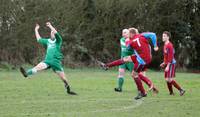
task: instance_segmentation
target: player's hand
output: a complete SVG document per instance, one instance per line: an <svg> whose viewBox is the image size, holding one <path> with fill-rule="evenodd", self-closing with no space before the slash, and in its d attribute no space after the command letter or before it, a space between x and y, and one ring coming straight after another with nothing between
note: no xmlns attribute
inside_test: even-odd
<svg viewBox="0 0 200 117"><path fill-rule="evenodd" d="M157 45L155 48L154 46L154 51L159 51L157 50L159 49Z"/></svg>
<svg viewBox="0 0 200 117"><path fill-rule="evenodd" d="M38 23L37 25L36 23L35 30L39 30L40 27Z"/></svg>
<svg viewBox="0 0 200 117"><path fill-rule="evenodd" d="M160 64L160 67L163 68L165 67L165 63L164 62Z"/></svg>
<svg viewBox="0 0 200 117"><path fill-rule="evenodd" d="M51 23L50 22L46 22L46 26L49 27L51 26Z"/></svg>
<svg viewBox="0 0 200 117"><path fill-rule="evenodd" d="M169 70L169 66L168 66L165 68L165 72L168 72Z"/></svg>

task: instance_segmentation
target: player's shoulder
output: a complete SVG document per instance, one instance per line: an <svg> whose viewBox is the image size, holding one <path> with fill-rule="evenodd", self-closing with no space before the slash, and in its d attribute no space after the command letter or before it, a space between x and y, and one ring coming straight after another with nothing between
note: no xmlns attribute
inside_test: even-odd
<svg viewBox="0 0 200 117"><path fill-rule="evenodd" d="M173 48L173 44L170 42L165 46L168 48Z"/></svg>
<svg viewBox="0 0 200 117"><path fill-rule="evenodd" d="M168 43L169 46L173 46L173 43L171 42Z"/></svg>
<svg viewBox="0 0 200 117"><path fill-rule="evenodd" d="M61 36L62 35L58 32L56 32L55 35L57 35Z"/></svg>
<svg viewBox="0 0 200 117"><path fill-rule="evenodd" d="M125 39L126 38L122 37L121 36L120 41L125 41Z"/></svg>

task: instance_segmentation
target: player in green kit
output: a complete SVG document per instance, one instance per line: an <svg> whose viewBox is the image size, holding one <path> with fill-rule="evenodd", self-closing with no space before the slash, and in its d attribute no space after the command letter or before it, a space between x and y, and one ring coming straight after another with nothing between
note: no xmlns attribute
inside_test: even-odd
<svg viewBox="0 0 200 117"><path fill-rule="evenodd" d="M63 58L63 54L61 53L62 39L61 35L58 33L56 29L52 26L50 22L47 22L46 25L51 31L50 38L46 39L41 37L38 31L40 27L39 24L36 24L35 30L35 34L37 41L37 42L41 44L47 48L46 51L46 55L44 60L34 67L33 68L26 71L23 67L20 67L20 70L24 77L27 77L45 69L50 68L52 68L55 73L59 76L64 83L66 89L68 94L75 95L76 95L76 93L70 90L70 87L64 72L61 61Z"/></svg>
<svg viewBox="0 0 200 117"><path fill-rule="evenodd" d="M119 70L118 81L117 80L118 87L113 89L116 91L117 92L122 92L122 87L124 83L124 78L125 72L126 70L130 71L131 74L132 71L134 66L133 62L129 62L124 64L119 66L119 68L118 72ZM129 56L135 53L133 51L128 49L125 44L126 39L129 39L129 30L127 29L123 29L122 32L122 38L120 39L121 51L121 58L126 57L124 56Z"/></svg>

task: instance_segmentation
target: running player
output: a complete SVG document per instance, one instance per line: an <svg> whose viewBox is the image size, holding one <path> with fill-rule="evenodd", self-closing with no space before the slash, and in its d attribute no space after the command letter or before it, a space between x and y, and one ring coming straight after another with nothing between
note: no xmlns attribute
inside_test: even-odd
<svg viewBox="0 0 200 117"><path fill-rule="evenodd" d="M171 33L167 31L164 31L162 35L162 39L164 43L163 53L164 57L164 62L160 64L160 67L164 68L165 78L169 92L170 95L174 95L173 89L172 85L173 86L179 90L180 94L180 96L184 95L185 91L185 90L182 89L179 84L175 81L174 76L175 78L175 69L176 61L174 57L175 50L174 49L173 44L168 40L171 39Z"/></svg>
<svg viewBox="0 0 200 117"><path fill-rule="evenodd" d="M55 28L54 28L49 21L48 23L47 21L46 26L51 29L50 38L46 39L41 37L38 30L39 30L40 27L39 24L36 24L35 31L35 35L38 42L43 45L47 48L46 53L45 59L37 65L31 69L27 70L27 71L22 67L20 67L20 70L24 77L27 77L45 69L50 68L52 68L55 73L59 76L64 83L64 85L68 94L72 95L76 95L76 93L70 90L70 87L64 72L61 61L63 58L63 56L61 52L62 38Z"/></svg>

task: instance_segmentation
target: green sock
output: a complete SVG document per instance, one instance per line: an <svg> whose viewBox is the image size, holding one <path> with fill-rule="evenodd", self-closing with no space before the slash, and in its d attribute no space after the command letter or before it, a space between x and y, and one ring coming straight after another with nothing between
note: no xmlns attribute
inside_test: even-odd
<svg viewBox="0 0 200 117"><path fill-rule="evenodd" d="M118 88L122 89L123 83L124 83L124 79L125 78L122 77L118 78Z"/></svg>
<svg viewBox="0 0 200 117"><path fill-rule="evenodd" d="M26 72L28 76L33 74L32 69L28 69Z"/></svg>

